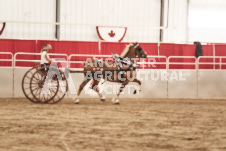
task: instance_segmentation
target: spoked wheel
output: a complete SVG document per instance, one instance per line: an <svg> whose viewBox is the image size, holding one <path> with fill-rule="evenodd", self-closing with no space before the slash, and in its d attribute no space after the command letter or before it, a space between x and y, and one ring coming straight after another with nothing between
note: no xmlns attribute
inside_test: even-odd
<svg viewBox="0 0 226 151"><path fill-rule="evenodd" d="M23 92L27 99L28 99L32 102L36 103L40 103L40 101L34 98L31 92L30 85L31 79L33 75L38 69L40 67L35 67L30 69L25 73L25 74L22 80L22 88Z"/></svg>
<svg viewBox="0 0 226 151"><path fill-rule="evenodd" d="M60 76L59 80L57 77L57 80L59 84L59 88L54 98L47 103L53 103L51 104L56 103L57 103L61 101L64 97L65 96L67 91L68 91L68 85L65 75L61 70L60 72Z"/></svg>
<svg viewBox="0 0 226 151"><path fill-rule="evenodd" d="M51 104L56 103L62 100L66 94L66 93L68 89L68 84L65 76L63 72L62 71L58 72L60 74L55 74L55 71L59 71L58 69L49 70L50 75L46 72L44 67L36 67L27 71L27 72L24 76L22 83L22 88L25 95L29 100L35 103L49 103Z"/></svg>
<svg viewBox="0 0 226 151"><path fill-rule="evenodd" d="M51 76L48 80L47 74L44 72L39 71L41 70L37 70L33 75L31 78L30 85L30 87L31 93L35 99L35 100L39 100L40 103L47 103L51 101L56 95L59 88L59 81L57 80L53 80Z"/></svg>

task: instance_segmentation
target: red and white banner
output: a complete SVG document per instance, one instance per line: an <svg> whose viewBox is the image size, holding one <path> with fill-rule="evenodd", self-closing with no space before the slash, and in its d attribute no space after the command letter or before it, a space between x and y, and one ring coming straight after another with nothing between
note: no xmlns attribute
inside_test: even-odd
<svg viewBox="0 0 226 151"><path fill-rule="evenodd" d="M2 23L0 23L0 36L4 30L5 26L6 23L4 22Z"/></svg>
<svg viewBox="0 0 226 151"><path fill-rule="evenodd" d="M118 42L122 41L125 36L127 29L127 27L118 27L102 26L96 26L97 33L100 39L105 41L114 42Z"/></svg>

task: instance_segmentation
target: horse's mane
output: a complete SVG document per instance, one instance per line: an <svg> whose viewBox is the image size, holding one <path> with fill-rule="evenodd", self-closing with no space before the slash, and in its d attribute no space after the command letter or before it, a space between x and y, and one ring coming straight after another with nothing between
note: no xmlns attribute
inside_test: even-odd
<svg viewBox="0 0 226 151"><path fill-rule="evenodd" d="M126 56L129 51L129 49L132 45L133 47L133 43L129 43L131 44L126 45L125 49L123 51L120 56L123 58Z"/></svg>

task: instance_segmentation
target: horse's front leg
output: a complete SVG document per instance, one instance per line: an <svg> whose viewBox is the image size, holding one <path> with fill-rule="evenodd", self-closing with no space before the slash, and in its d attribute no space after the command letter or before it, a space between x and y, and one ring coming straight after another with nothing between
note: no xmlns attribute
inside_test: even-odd
<svg viewBox="0 0 226 151"><path fill-rule="evenodd" d="M113 103L114 101L114 104L120 104L119 99L118 99L120 94L128 83L131 82L129 80L125 80L124 83L123 81L120 87L119 91L115 99L114 97L112 100Z"/></svg>
<svg viewBox="0 0 226 151"><path fill-rule="evenodd" d="M142 87L141 81L136 78L132 81L130 82L135 82L139 84L139 89L138 87L139 92L142 90L141 86ZM135 89L134 92L135 95L137 93L137 89Z"/></svg>

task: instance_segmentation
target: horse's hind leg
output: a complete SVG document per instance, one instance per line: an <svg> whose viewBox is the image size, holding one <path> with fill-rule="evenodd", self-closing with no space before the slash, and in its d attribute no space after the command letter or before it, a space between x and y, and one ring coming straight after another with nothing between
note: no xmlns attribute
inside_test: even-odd
<svg viewBox="0 0 226 151"><path fill-rule="evenodd" d="M99 82L102 82L100 81L94 80L94 83L92 89L96 91L98 94L102 102L105 102L105 97L100 91L99 87L98 86Z"/></svg>
<svg viewBox="0 0 226 151"><path fill-rule="evenodd" d="M139 84L139 91L143 90L141 88L142 84L141 86L141 81L136 78L132 81L130 82L135 82ZM134 94L138 93L137 92L136 88L134 91Z"/></svg>
<svg viewBox="0 0 226 151"><path fill-rule="evenodd" d="M72 99L76 101L73 103L78 104L79 104L79 97L81 92L85 86L90 80L90 79L86 80L85 80L80 84L79 89L77 93L77 96L76 96Z"/></svg>

